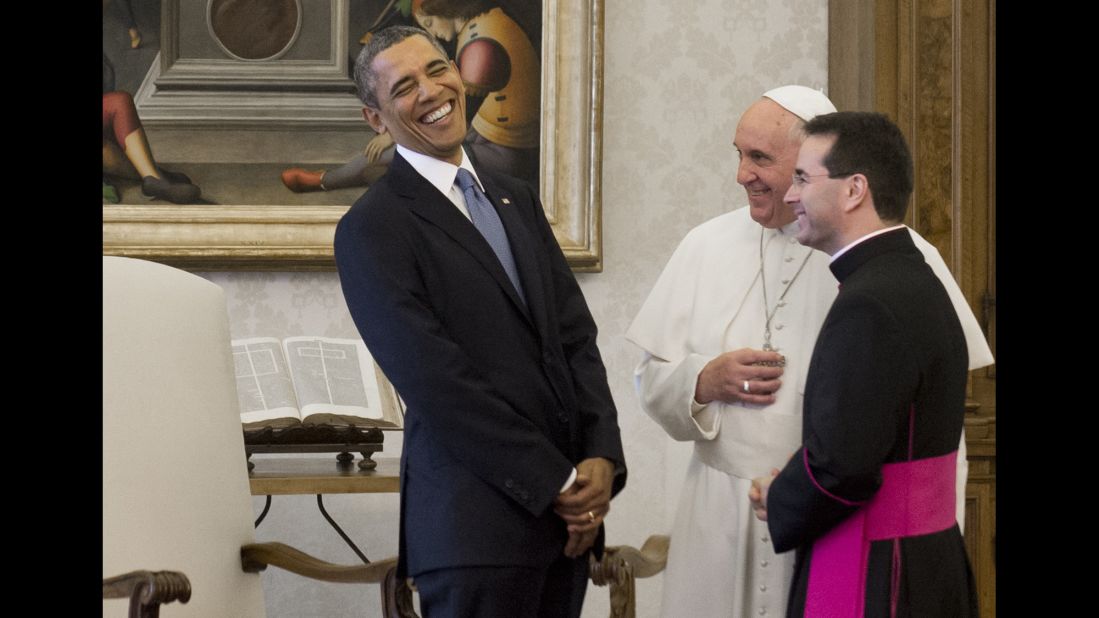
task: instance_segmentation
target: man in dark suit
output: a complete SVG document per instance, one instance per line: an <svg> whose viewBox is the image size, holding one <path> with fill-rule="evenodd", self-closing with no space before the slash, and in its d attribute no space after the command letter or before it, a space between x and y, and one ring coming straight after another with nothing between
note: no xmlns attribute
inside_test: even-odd
<svg viewBox="0 0 1099 618"><path fill-rule="evenodd" d="M901 224L913 186L912 160L901 131L881 113L843 112L816 117L805 125L806 139L799 152L792 185L785 198L798 216L798 241L832 255L830 267L841 286L814 347L806 385L802 445L777 477L755 479L750 495L757 516L767 521L776 552L798 549L788 616L977 616L976 595L961 533L955 519L955 459L963 424L968 347L949 296Z"/></svg>
<svg viewBox="0 0 1099 618"><path fill-rule="evenodd" d="M624 486L626 473L615 409L596 342L596 326L532 187L521 181L474 167L461 146L466 133L464 88L456 68L435 40L416 28L394 27L377 33L359 55L354 72L367 122L379 133L390 133L399 147L387 174L354 204L337 226L334 246L340 280L347 304L366 345L407 404L401 472L400 574L414 577L425 616L579 616L587 581L587 552L602 545L602 524L612 496Z"/></svg>

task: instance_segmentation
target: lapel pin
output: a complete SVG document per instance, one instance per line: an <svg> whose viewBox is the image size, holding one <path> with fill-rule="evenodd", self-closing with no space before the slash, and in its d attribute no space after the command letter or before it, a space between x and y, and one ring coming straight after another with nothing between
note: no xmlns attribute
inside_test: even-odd
<svg viewBox="0 0 1099 618"><path fill-rule="evenodd" d="M505 197L503 198L501 198L502 203L505 204L509 204L511 203L509 199Z"/></svg>

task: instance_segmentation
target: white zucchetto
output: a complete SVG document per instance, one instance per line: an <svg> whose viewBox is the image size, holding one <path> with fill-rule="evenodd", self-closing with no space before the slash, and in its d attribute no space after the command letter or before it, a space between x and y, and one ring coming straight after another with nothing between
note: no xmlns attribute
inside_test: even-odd
<svg viewBox="0 0 1099 618"><path fill-rule="evenodd" d="M833 103L820 91L805 86L795 85L786 85L765 92L762 97L769 98L790 112L807 122L817 115L832 113L838 111Z"/></svg>

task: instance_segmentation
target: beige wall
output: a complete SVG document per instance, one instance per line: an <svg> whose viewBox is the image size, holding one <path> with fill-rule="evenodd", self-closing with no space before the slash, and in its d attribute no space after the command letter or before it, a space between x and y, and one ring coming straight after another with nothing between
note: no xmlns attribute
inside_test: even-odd
<svg viewBox="0 0 1099 618"><path fill-rule="evenodd" d="M606 0L603 185L604 272L577 276L601 331L599 343L606 362L630 469L627 487L615 501L608 522L608 543L638 545L650 534L668 531L690 447L672 442L640 411L631 382L638 351L622 336L673 249L688 230L709 218L744 205L744 190L735 183L736 156L730 141L739 114L763 91L788 82L826 88L827 4L824 0L749 1L745 0L696 0L684 3L650 0ZM358 336L342 299L336 273L206 273L207 277L226 288L234 337L299 335ZM274 570L262 575L270 617L345 616L378 615L376 587L310 583ZM318 513L315 497L276 497L267 519L257 531L258 540L281 540L330 560L351 562L356 559ZM372 559L396 554L397 495L334 496L324 498L329 511ZM662 580L658 577L638 582L639 617L657 616ZM584 617L607 616L608 607L605 589L589 587ZM391 434L384 456L397 456L399 434Z"/></svg>

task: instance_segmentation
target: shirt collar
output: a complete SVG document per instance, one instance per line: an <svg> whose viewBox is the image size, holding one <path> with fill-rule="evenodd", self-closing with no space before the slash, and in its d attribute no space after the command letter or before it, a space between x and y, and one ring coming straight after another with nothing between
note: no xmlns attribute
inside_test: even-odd
<svg viewBox="0 0 1099 618"><path fill-rule="evenodd" d="M830 264L834 262L842 255L853 247L871 238L905 226L902 223L894 226L874 231L859 238L847 245L831 256Z"/></svg>
<svg viewBox="0 0 1099 618"><path fill-rule="evenodd" d="M463 148L462 149L461 165L456 166L451 163L417 152L413 151L398 144L396 147L401 156L426 180L443 194L448 195L455 183L457 172L459 168L465 169L471 173L483 192L484 187Z"/></svg>

